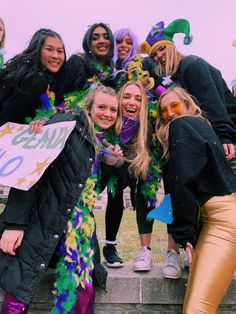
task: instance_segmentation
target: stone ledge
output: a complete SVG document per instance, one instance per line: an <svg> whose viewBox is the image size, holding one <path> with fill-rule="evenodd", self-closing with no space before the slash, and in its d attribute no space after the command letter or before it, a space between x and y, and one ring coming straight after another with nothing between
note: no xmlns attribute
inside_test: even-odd
<svg viewBox="0 0 236 314"><path fill-rule="evenodd" d="M107 293L101 289L97 289L95 303L95 314L181 314L182 304L187 278L187 271L184 271L183 276L179 279L175 280L165 279L161 277L161 264L155 264L150 272L137 273L133 272L131 263L127 263L123 268L115 269L108 268ZM44 277L37 293L31 304L29 312L31 314L51 313L52 303L51 305L52 295L52 284L53 276L49 271ZM236 313L236 277L234 277L233 283L223 300L218 313L223 314L231 314ZM2 302L3 293L0 291L0 299Z"/></svg>

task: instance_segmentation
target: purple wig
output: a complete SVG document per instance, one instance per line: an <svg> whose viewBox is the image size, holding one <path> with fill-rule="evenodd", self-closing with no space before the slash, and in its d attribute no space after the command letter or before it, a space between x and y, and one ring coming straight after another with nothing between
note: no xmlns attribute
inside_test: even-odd
<svg viewBox="0 0 236 314"><path fill-rule="evenodd" d="M137 37L130 29L124 28L119 30L114 33L114 54L113 61L115 66L118 59L118 54L117 41L123 40L122 39L127 35L129 36L132 42L132 46L130 51L127 57L122 61L121 65L123 70L127 70L126 69L128 65L133 59L138 52L138 42Z"/></svg>

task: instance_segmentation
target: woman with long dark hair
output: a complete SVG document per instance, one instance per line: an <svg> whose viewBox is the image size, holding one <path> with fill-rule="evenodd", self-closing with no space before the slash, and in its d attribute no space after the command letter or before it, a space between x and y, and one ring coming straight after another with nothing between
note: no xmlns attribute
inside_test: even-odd
<svg viewBox="0 0 236 314"><path fill-rule="evenodd" d="M44 28L37 31L32 37L27 48L21 53L17 55L8 61L5 66L0 72L0 125L7 122L26 123L26 118L31 119L35 117L37 109L41 108L47 108L49 103L55 102L55 96L59 89L60 81L62 81L64 64L66 58L64 45L60 35L54 31Z"/></svg>

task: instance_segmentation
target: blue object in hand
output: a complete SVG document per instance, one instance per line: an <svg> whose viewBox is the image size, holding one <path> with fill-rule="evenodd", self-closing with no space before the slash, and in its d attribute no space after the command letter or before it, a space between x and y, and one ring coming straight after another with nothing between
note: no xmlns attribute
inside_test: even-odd
<svg viewBox="0 0 236 314"><path fill-rule="evenodd" d="M165 223L170 224L171 224L173 220L173 215L171 199L170 194L169 192L168 194L166 194L162 201L160 205L149 212L146 218L149 219L153 219L158 220Z"/></svg>

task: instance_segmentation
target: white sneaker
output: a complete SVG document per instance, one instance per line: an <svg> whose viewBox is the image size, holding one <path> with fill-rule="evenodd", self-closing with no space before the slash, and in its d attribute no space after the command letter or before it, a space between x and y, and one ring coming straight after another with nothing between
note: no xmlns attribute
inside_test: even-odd
<svg viewBox="0 0 236 314"><path fill-rule="evenodd" d="M166 255L166 259L163 266L162 271L162 273L163 277L173 279L177 279L181 277L182 273L182 268L180 254L178 253L173 249L168 249Z"/></svg>
<svg viewBox="0 0 236 314"><path fill-rule="evenodd" d="M153 264L152 258L152 254L151 250L146 247L147 246L142 246L139 251L137 257L136 257L134 262L133 269L135 271L149 271L151 268Z"/></svg>

